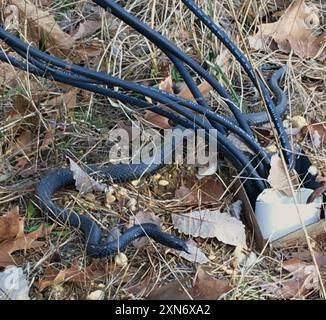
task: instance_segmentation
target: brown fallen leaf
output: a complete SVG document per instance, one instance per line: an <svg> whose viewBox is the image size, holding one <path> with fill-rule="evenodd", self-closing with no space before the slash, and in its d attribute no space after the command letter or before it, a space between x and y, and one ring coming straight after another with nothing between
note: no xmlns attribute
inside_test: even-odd
<svg viewBox="0 0 326 320"><path fill-rule="evenodd" d="M32 149L32 144L33 136L31 130L25 129L27 130L23 130L21 134L11 143L6 151L6 154L11 154L16 152L23 151L26 153L30 152Z"/></svg>
<svg viewBox="0 0 326 320"><path fill-rule="evenodd" d="M163 129L167 129L171 127L169 123L169 119L165 117L155 113L149 110L145 110L144 115L144 119L149 122L152 126ZM173 87L172 80L171 76L168 77L159 83L159 89L165 91L169 93L173 93ZM146 97L146 101L147 100L151 103L153 102L151 98ZM159 103L160 107L166 108L165 106Z"/></svg>
<svg viewBox="0 0 326 320"><path fill-rule="evenodd" d="M87 37L93 35L96 31L100 29L102 25L102 20L89 20L79 24L78 28L71 34L73 41L76 41Z"/></svg>
<svg viewBox="0 0 326 320"><path fill-rule="evenodd" d="M36 249L43 246L47 243L43 241L39 241L36 239L43 237L47 235L52 231L52 227L46 227L42 224L38 229L30 233L26 234L25 233L21 234L19 233L15 238L10 240L6 240L0 243L0 266L5 267L11 265L15 265L18 259L13 257L12 254L17 251L23 250L25 251L31 249Z"/></svg>
<svg viewBox="0 0 326 320"><path fill-rule="evenodd" d="M18 71L12 66L4 62L0 62L0 85L4 87L13 87L18 85L19 83L19 76L20 72Z"/></svg>
<svg viewBox="0 0 326 320"><path fill-rule="evenodd" d="M48 100L45 102L47 106L55 107L59 106L63 106L62 105L68 109L71 109L76 107L77 105L77 95L81 89L75 88L71 90L58 96Z"/></svg>
<svg viewBox="0 0 326 320"><path fill-rule="evenodd" d="M70 158L68 158L70 162L70 168L73 173L73 175L75 182L76 189L81 193L84 194L92 192L101 192L105 191L106 187L106 185L98 182L88 174L74 161Z"/></svg>
<svg viewBox="0 0 326 320"><path fill-rule="evenodd" d="M195 211L185 214L172 214L172 220L175 228L179 230L180 232L194 237L209 238L216 238L223 243L235 246L241 246L246 248L246 237L244 224L239 220L231 216L227 213L217 210L213 211L207 210L202 210L200 211Z"/></svg>
<svg viewBox="0 0 326 320"><path fill-rule="evenodd" d="M170 124L168 119L149 110L145 110L144 119L151 123L155 127L164 129L171 128ZM171 76L169 76L161 82L158 89L165 91L169 93L173 93L173 85ZM192 94L186 85L185 85L177 95L188 100L196 101ZM205 98L212 89L208 82L205 81L198 86L199 91L201 92ZM152 102L152 100L147 97L148 102ZM161 107L166 108L163 104L159 104Z"/></svg>
<svg viewBox="0 0 326 320"><path fill-rule="evenodd" d="M291 187L290 186L283 163L280 157L276 154L274 154L271 159L271 166L268 178L267 179L271 187L283 193L289 197L292 197ZM296 173L294 172L290 172L291 181L294 186L299 184L298 178Z"/></svg>
<svg viewBox="0 0 326 320"><path fill-rule="evenodd" d="M132 226L137 225L144 223L152 223L158 225L156 226L160 226L161 222L160 217L156 216L154 212L148 209L143 211L138 212L135 216L131 216L127 228L131 228ZM133 241L133 245L138 249L140 249L147 245L149 241L147 237L143 237Z"/></svg>
<svg viewBox="0 0 326 320"><path fill-rule="evenodd" d="M42 149L48 146L53 144L55 140L55 127L53 126L49 126L45 133L45 135L42 143L41 148Z"/></svg>
<svg viewBox="0 0 326 320"><path fill-rule="evenodd" d="M228 281L226 280L217 279L209 275L202 269L198 268L194 284L190 277L177 280L170 282L170 283L152 291L146 299L150 300L215 300L219 298L231 289Z"/></svg>
<svg viewBox="0 0 326 320"><path fill-rule="evenodd" d="M306 298L314 290L319 289L319 284L318 273L314 265L311 265L305 262L298 258L293 258L283 262L282 267L289 272L292 277L271 283L266 284L262 285L262 289L268 294L270 294L275 298L276 297L288 299L299 298ZM323 265L319 265L320 267Z"/></svg>
<svg viewBox="0 0 326 320"><path fill-rule="evenodd" d="M180 188L175 191L175 198L180 200L180 205L184 206L215 203L220 200L221 197L224 193L224 188L223 184L216 180L212 178L208 178L205 182L201 183L197 188L197 186L191 190L185 186L181 186Z"/></svg>
<svg viewBox="0 0 326 320"><path fill-rule="evenodd" d="M24 218L20 217L19 212L19 207L17 206L13 208L8 212L8 213L2 216L0 216L0 241L12 239L16 237L18 235L22 235L24 230Z"/></svg>
<svg viewBox="0 0 326 320"><path fill-rule="evenodd" d="M86 44L78 43L73 37L61 30L60 26L57 23L52 15L47 11L39 8L29 0L10 0L10 3L18 8L20 18L24 26L27 26L28 32L25 33L29 41L37 43L42 39L45 47L49 52L60 57L66 58L68 55L73 62L75 60L80 62L80 59L86 60L85 59L99 55L103 48L102 42L98 40L91 41Z"/></svg>
<svg viewBox="0 0 326 320"><path fill-rule="evenodd" d="M45 7L49 6L52 1L53 0L32 0L32 3L41 8L44 7Z"/></svg>
<svg viewBox="0 0 326 320"><path fill-rule="evenodd" d="M105 270L98 269L95 265L91 265L87 267L80 268L77 261L74 261L71 267L62 269L63 270L57 271L56 269L52 268L50 263L45 270L44 276L36 282L34 283L40 291L41 291L50 286L57 285L66 282L71 282L84 284L96 280L103 278L106 274Z"/></svg>
<svg viewBox="0 0 326 320"><path fill-rule="evenodd" d="M178 96L188 100L193 100L191 101L196 102L196 100L189 89L185 84L178 94ZM200 91L204 98L206 98L212 89L212 87L206 80L199 85L198 86L199 91Z"/></svg>
<svg viewBox="0 0 326 320"><path fill-rule="evenodd" d="M167 129L171 128L171 125L169 123L169 119L163 116L157 114L149 110L145 110L144 115L144 119L150 124L154 127L163 129Z"/></svg>
<svg viewBox="0 0 326 320"><path fill-rule="evenodd" d="M320 25L317 8L310 2L308 6L304 0L296 0L289 6L282 16L277 22L264 24L260 25L256 34L248 39L251 47L258 50L263 49L266 45L268 39L273 39L278 45L279 49L285 52L289 52L293 50L295 54L302 58L318 58L323 59L326 53L326 51L322 49L323 36L316 36L315 31Z"/></svg>
<svg viewBox="0 0 326 320"><path fill-rule="evenodd" d="M40 39L44 40L46 48L48 49L52 49L55 51L60 48L67 48L71 47L72 42L70 36L61 30L59 26L56 22L53 16L46 11L40 9L28 0L10 0L11 4L15 5L18 9L21 17L26 20L29 28L29 30L26 34L29 40L37 43Z"/></svg>

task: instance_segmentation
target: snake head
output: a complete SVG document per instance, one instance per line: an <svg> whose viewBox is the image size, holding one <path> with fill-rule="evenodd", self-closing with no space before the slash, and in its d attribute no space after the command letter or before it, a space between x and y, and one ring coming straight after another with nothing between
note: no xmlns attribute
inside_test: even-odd
<svg viewBox="0 0 326 320"><path fill-rule="evenodd" d="M174 248L178 250L183 251L189 254L190 254L188 246L185 240L177 238L176 237L177 241L175 241L175 246Z"/></svg>

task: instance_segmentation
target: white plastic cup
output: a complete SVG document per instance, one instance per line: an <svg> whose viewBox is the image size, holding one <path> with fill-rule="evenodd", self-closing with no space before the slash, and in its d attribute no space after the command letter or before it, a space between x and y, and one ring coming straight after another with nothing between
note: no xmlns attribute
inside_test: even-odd
<svg viewBox="0 0 326 320"><path fill-rule="evenodd" d="M309 225L317 222L320 220L320 216L322 203L322 197L317 197L313 203L306 204L307 200L314 190L302 188L296 191L295 196L297 202L296 206L294 199L285 195L273 189L266 189L257 197L255 212L257 222L264 238L273 241L299 229L302 227L299 216L299 213L305 225Z"/></svg>

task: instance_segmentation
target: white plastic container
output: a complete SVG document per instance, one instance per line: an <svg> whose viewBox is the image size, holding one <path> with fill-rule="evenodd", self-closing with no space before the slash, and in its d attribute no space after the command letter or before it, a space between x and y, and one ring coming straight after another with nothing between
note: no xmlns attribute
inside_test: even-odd
<svg viewBox="0 0 326 320"><path fill-rule="evenodd" d="M271 189L265 189L258 197L256 201L255 215L262 234L265 239L269 239L271 241L276 240L288 234L301 228L302 227L298 213L298 209L305 226L319 221L320 217L322 202L322 197L317 197L313 203L306 204L308 198L314 190L303 188L296 191L295 197L298 205L296 206L294 199L283 194L278 191Z"/></svg>

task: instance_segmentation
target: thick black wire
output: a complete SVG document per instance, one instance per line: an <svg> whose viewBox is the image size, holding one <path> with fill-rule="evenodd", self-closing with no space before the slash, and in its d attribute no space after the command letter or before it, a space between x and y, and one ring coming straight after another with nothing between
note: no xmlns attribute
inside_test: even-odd
<svg viewBox="0 0 326 320"><path fill-rule="evenodd" d="M177 96L149 87L112 77L108 75L75 65L69 64L55 57L51 56L25 44L25 43L0 28L0 38L2 31L6 36L5 40L11 47L25 58L28 54L29 59L39 58L53 64L70 72L75 71L85 77L94 79L100 82L112 86L118 86L128 90L135 91L162 103L172 108L179 107L175 104L176 101L180 104L198 112L205 114L206 117L222 124L228 124L228 127L235 127L235 124L212 111L202 107L188 100L183 99ZM263 160L267 167L266 166L267 171L269 167L269 160L264 151L256 142L252 137L251 140L252 142L259 146L260 150L259 154L264 155ZM253 149L257 147L252 145ZM171 101L172 98L175 101Z"/></svg>
<svg viewBox="0 0 326 320"><path fill-rule="evenodd" d="M197 103L208 110L212 110L213 111L211 107L208 104L203 96L190 73L181 61L174 56L168 53L167 54L167 55L178 71L185 82L190 91L194 97ZM220 124L215 122L216 121L211 121L211 124L218 130L222 133L224 133L225 129Z"/></svg>
<svg viewBox="0 0 326 320"><path fill-rule="evenodd" d="M114 1L108 0L92 0L94 2L108 11L142 34L163 51L171 54L188 65L190 67L208 82L220 95L233 113L241 128L252 136L252 132L249 126L238 107L234 102L232 97L219 82L216 78L215 78L194 60L189 56L164 37L134 16L128 12Z"/></svg>
<svg viewBox="0 0 326 320"><path fill-rule="evenodd" d="M69 75L58 72L55 74L50 74L54 80L65 83L106 96L146 109L150 109L157 113L162 115L180 124L186 128L199 128L204 128L207 137L214 131L214 137L218 142L217 146L220 152L224 154L234 166L238 172L246 171L249 178L251 176L252 180L246 182L254 185L256 196L264 190L265 186L260 176L256 173L255 169L247 158L233 146L230 142L226 143L224 137L215 129L202 118L199 119L195 114L189 113L181 109L180 112L184 114L189 120L187 120L173 113L161 108L151 105L145 101L108 89L107 89L85 82L85 79L78 81L71 79ZM39 68L33 65L26 65L22 62L1 52L0 54L0 60L8 62L14 66L43 77L46 75L46 71Z"/></svg>
<svg viewBox="0 0 326 320"><path fill-rule="evenodd" d="M69 64L55 57L51 56L25 44L25 43L4 30L0 28L0 36L8 45L21 54L28 51L29 56L43 60L65 70L69 70L86 77L97 81L98 82L111 86L118 86L128 90L140 92L135 88L147 89L146 96L152 97L150 93L157 92L179 103L184 106L194 106L195 104L190 101L164 91L138 84L117 78L76 65ZM190 83L189 75L184 72L183 75L194 93L198 88L194 89L195 85ZM203 108L208 109L202 112L214 112L206 104ZM222 132L222 128L213 123L214 126ZM177 63L181 63L179 61L173 60ZM124 85L130 86L128 88Z"/></svg>
<svg viewBox="0 0 326 320"><path fill-rule="evenodd" d="M284 148L284 154L287 161L291 168L295 165L295 155L291 152L291 148L288 137L283 126L283 124L279 114L276 109L271 97L266 87L264 82L257 76L250 62L246 57L231 40L223 30L207 16L203 10L191 0L181 0L187 6L189 10L197 16L199 20L207 26L211 31L228 49L239 62L254 84L259 91L261 91L263 99L265 100L267 108L272 120L279 135L281 143Z"/></svg>
<svg viewBox="0 0 326 320"><path fill-rule="evenodd" d="M262 158L262 163L258 165L258 170L261 177L265 178L270 164L268 156L262 147L245 132L240 128L226 118L223 117L210 110L206 109L194 104L194 106L190 105L189 108L206 116L210 120L223 126L235 133L239 135L257 154L257 158ZM56 75L68 77L67 72L58 74L60 71L51 68L43 64L37 60L28 56L23 52L17 49L17 52L45 73L50 74L54 76ZM190 119L194 115L183 109L179 106L179 110L172 106L171 108L176 111L185 115ZM69 79L72 81L80 81L80 78L69 74ZM84 82L87 82L88 78L82 78ZM152 105L147 105L148 109Z"/></svg>
<svg viewBox="0 0 326 320"><path fill-rule="evenodd" d="M247 123L238 108L234 106L232 98L220 84L217 79L213 78L208 72L173 44L147 25L129 13L114 1L108 0L92 0L96 3L107 10L142 34L152 42L158 46L164 52L169 52L182 61L186 63L195 71L211 84L214 89L223 97L230 108L239 124L247 133L252 134ZM183 1L186 5L210 27L213 31L239 61L255 85L261 90L266 103L267 108L278 132L282 145L284 148L283 152L288 163L291 167L294 165L294 157L292 153L288 137L285 131L280 117L275 107L267 89L261 79L258 80L254 71L249 62L239 50L235 50L236 46L231 41L227 35L214 24L202 10L191 1Z"/></svg>

